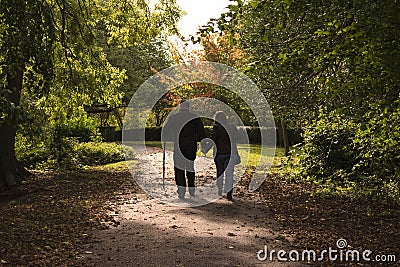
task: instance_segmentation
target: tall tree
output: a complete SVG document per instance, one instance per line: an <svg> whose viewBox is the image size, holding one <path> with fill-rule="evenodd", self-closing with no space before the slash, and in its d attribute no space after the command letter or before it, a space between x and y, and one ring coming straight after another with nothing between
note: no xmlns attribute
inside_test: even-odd
<svg viewBox="0 0 400 267"><path fill-rule="evenodd" d="M133 1L117 0L102 1L70 0L2 0L0 6L0 71L2 84L0 94L0 190L18 184L17 165L14 146L19 117L21 113L21 93L25 88L29 93L23 95L40 97L52 114L53 119L57 120L64 117L68 108L90 102L94 99L104 102L117 101L116 89L122 82L124 73L110 64L97 41L98 27L104 25L109 43L116 43L122 46L146 42L164 31L174 28L180 13L174 1L162 1L152 10L144 0ZM61 99L65 99L55 107L53 105Z"/></svg>
<svg viewBox="0 0 400 267"><path fill-rule="evenodd" d="M15 1L2 1L0 7L0 30L1 39L0 44L1 76L2 85L1 90L1 103L0 140L1 147L0 152L0 176L1 178L0 189L6 185L11 186L15 185L17 181L16 173L17 165L14 149L15 136L17 128L17 124L18 116L20 112L19 107L24 75L27 67L30 67L32 71L43 77L39 85L31 89L39 93L43 93L49 88L49 84L45 82L51 79L52 75L52 54L56 30L52 21L52 16L51 9L44 1L30 1L19 0Z"/></svg>

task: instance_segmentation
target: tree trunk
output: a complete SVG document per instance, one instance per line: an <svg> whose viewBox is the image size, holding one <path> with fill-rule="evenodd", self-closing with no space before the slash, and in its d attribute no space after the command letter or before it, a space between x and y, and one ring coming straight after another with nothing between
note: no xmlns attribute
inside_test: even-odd
<svg viewBox="0 0 400 267"><path fill-rule="evenodd" d="M19 66L8 69L7 78L7 88L9 91L6 97L12 107L10 114L0 126L0 191L14 186L21 181L17 175L17 168L18 166L15 154L15 137L16 135L18 110L16 108L20 103L20 95L22 87L23 73L23 68Z"/></svg>
<svg viewBox="0 0 400 267"><path fill-rule="evenodd" d="M282 126L281 124L281 120L277 120L276 122L277 130L278 131L277 134L277 144L275 144L279 147L284 147L283 134Z"/></svg>
<svg viewBox="0 0 400 267"><path fill-rule="evenodd" d="M3 190L11 187L17 184L17 178L16 171L17 163L15 155L14 147L15 137L15 128L12 124L12 121L8 119L6 122L1 125L0 130L0 143L1 147L0 154L0 170L1 184L0 189Z"/></svg>
<svg viewBox="0 0 400 267"><path fill-rule="evenodd" d="M285 152L285 156L288 156L289 154L289 143L287 129L286 125L283 120L280 121L282 132L282 136Z"/></svg>

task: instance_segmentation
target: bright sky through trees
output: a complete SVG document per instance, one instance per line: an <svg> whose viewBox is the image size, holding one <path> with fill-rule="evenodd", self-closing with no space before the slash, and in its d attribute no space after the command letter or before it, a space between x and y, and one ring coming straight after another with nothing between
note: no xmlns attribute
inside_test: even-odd
<svg viewBox="0 0 400 267"><path fill-rule="evenodd" d="M195 0L177 0L178 5L188 14L182 17L178 24L179 27L183 36L187 37L190 35L195 35L196 32L199 26L204 25L212 18L218 18L223 12L227 10L226 7L230 4L229 0L201 0L203 1Z"/></svg>

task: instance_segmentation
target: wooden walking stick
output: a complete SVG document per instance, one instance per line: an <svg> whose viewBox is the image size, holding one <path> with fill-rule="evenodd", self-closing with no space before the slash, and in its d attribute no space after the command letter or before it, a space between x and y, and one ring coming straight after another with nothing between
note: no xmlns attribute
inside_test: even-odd
<svg viewBox="0 0 400 267"><path fill-rule="evenodd" d="M164 191L165 189L165 166L166 150L166 141L164 141L163 144L163 161L162 176L162 185Z"/></svg>

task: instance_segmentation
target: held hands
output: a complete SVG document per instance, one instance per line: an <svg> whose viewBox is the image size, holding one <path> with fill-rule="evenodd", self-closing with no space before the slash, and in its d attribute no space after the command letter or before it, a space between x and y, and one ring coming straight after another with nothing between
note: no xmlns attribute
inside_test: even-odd
<svg viewBox="0 0 400 267"><path fill-rule="evenodd" d="M212 148L214 144L212 140L208 138L204 139L203 139L201 143L201 152L205 157L206 155L211 148Z"/></svg>

